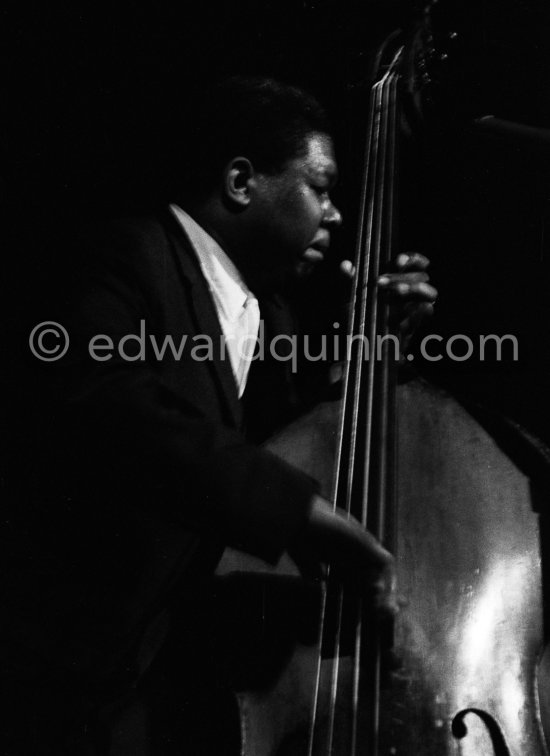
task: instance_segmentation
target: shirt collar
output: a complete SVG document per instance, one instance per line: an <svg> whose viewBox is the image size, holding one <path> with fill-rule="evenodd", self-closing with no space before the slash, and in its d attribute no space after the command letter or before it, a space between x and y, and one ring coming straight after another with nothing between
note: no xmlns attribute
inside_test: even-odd
<svg viewBox="0 0 550 756"><path fill-rule="evenodd" d="M247 299L254 296L244 282L237 268L215 239L184 210L176 204L170 204L170 209L182 227L189 239L198 258L200 266L214 298L217 306L228 320L235 320L241 313Z"/></svg>

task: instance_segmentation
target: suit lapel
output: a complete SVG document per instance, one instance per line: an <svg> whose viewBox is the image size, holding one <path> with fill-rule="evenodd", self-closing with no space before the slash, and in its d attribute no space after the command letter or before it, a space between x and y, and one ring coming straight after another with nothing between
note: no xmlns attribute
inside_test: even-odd
<svg viewBox="0 0 550 756"><path fill-rule="evenodd" d="M235 426L240 427L242 423L242 409L235 380L230 361L226 352L225 359L221 359L220 351L223 338L223 332L206 282L200 270L199 264L189 239L177 221L169 211L164 211L161 219L171 238L181 274L187 284L196 323L196 335L203 334L212 340L213 359L208 361L225 402L231 421Z"/></svg>

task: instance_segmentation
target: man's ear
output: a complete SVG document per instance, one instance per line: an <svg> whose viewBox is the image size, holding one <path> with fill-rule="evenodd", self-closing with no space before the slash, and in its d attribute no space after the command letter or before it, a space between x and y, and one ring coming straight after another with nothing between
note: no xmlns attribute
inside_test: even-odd
<svg viewBox="0 0 550 756"><path fill-rule="evenodd" d="M254 169L250 161L244 157L234 157L227 165L224 172L224 184L223 186L226 199L244 209L249 205L251 198L251 188L254 178Z"/></svg>

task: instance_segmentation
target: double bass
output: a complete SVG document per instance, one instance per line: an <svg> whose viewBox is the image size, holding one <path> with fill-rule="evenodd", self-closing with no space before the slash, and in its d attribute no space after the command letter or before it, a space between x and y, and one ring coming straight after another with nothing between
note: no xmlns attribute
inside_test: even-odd
<svg viewBox="0 0 550 756"><path fill-rule="evenodd" d="M237 691L241 734L241 756L542 756L548 753L550 691L545 676L550 665L544 653L541 548L536 494L544 480L532 466L519 465L493 425L491 429L446 392L397 368L387 304L378 294L376 281L399 251L397 235L398 158L404 136L414 130L426 60L424 50L431 47L428 6L410 32L394 32L379 50L370 91L370 117L365 140L347 357L341 399L324 403L274 437L266 447L319 481L321 493L359 520L395 555L397 589L405 604L392 622L379 624L358 596L329 581L323 586L317 642L297 645L270 684ZM268 566L227 553L221 572L231 576L252 568L268 573ZM275 572L296 576L296 568L284 559Z"/></svg>

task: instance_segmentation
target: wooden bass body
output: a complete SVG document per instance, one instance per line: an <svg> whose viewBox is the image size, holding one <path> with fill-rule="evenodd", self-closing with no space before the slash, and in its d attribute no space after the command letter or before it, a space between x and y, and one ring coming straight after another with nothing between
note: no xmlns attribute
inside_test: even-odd
<svg viewBox="0 0 550 756"><path fill-rule="evenodd" d="M395 622L394 649L400 666L381 671L378 744L375 752L359 746L353 754L364 756L537 756L548 753L543 731L548 705L546 684L539 685L539 665L544 649L539 518L533 507L533 483L480 425L454 398L418 379L398 386L397 502L388 539L393 545L397 568L397 590L406 602ZM261 689L237 691L241 720L241 756L303 756L307 754L318 645L297 645L273 684ZM325 496L331 495L332 465L337 439L339 402L321 405L272 439L267 448L317 479ZM350 756L349 717L350 658L339 660L334 733L331 747L322 745L335 683L333 658L323 659L317 725L322 734L315 739L314 755ZM272 568L259 561L227 551L218 571L225 576L253 569L269 573ZM291 562L283 560L274 572L297 575Z"/></svg>

